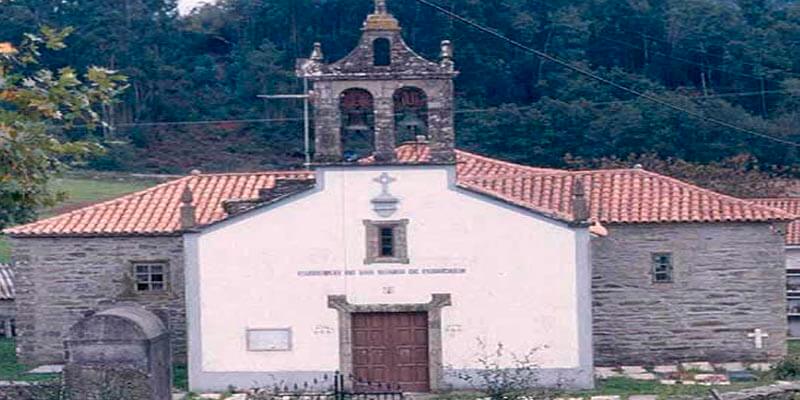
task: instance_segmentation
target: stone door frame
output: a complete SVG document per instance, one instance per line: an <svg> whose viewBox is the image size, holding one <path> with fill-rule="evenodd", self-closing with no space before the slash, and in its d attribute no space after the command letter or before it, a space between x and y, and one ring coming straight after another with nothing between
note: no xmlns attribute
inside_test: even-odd
<svg viewBox="0 0 800 400"><path fill-rule="evenodd" d="M352 376L353 368L352 339L352 314L359 313L403 313L426 312L428 316L428 355L430 392L440 392L444 387L444 371L442 351L442 323L441 310L445 307L452 305L451 294L432 294L430 302L414 304L351 304L345 295L328 295L328 308L338 310L339 330L339 341L340 371L344 377ZM349 389L350 382L345 382Z"/></svg>

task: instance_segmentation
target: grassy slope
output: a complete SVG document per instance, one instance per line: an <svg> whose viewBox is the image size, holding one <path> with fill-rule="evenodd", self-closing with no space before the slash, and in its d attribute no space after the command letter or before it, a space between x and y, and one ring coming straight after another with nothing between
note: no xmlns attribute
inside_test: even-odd
<svg viewBox="0 0 800 400"><path fill-rule="evenodd" d="M11 252L10 245L6 239L1 235L0 236L0 263L6 263L10 262L10 256Z"/></svg>
<svg viewBox="0 0 800 400"><path fill-rule="evenodd" d="M56 379L59 375L49 374L41 374L33 375L25 374L27 368L17 363L15 345L14 339L6 339L4 338L0 340L0 380L7 381L11 380L16 381L39 381Z"/></svg>
<svg viewBox="0 0 800 400"><path fill-rule="evenodd" d="M79 208L88 205L117 197L121 195L141 190L154 185L155 181L136 179L123 179L106 176L101 177L79 176L72 176L53 180L52 185L53 190L67 193L67 199L53 208L44 210L40 213L40 217L47 217ZM0 263L8 263L10 259L10 247L7 240L0 235Z"/></svg>
<svg viewBox="0 0 800 400"><path fill-rule="evenodd" d="M68 177L53 180L52 184L53 190L67 193L67 199L53 208L46 210L41 213L41 217L51 216L62 212L71 210L102 201L114 198L121 195L145 189L155 184L153 181L133 180L123 180L107 178Z"/></svg>

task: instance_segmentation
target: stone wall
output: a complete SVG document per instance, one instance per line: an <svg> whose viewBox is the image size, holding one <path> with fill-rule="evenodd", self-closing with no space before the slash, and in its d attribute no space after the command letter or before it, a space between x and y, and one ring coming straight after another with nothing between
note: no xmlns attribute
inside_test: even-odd
<svg viewBox="0 0 800 400"><path fill-rule="evenodd" d="M8 319L14 319L16 312L16 308L14 300L0 300L0 321Z"/></svg>
<svg viewBox="0 0 800 400"><path fill-rule="evenodd" d="M772 231L770 224L692 224L610 225L608 237L592 239L595 365L651 364L692 360L735 361L775 359L786 354L785 254L783 238ZM651 255L655 252L672 252L675 282L666 284L653 284L651 274ZM748 334L758 327L769 334L763 349L757 349Z"/></svg>
<svg viewBox="0 0 800 400"><path fill-rule="evenodd" d="M800 389L800 383L792 382L793 383L777 384L731 392L721 393L720 397L724 400L791 400L796 399Z"/></svg>
<svg viewBox="0 0 800 400"><path fill-rule="evenodd" d="M43 238L12 238L17 281L16 285L18 312L16 320L20 361L27 364L59 363L64 361L64 338L70 328L87 314L125 304L138 304L158 315L170 329L174 359L182 363L186 358L183 242L181 237ZM136 294L133 290L132 265L133 261L166 261L168 265L168 290L162 293Z"/></svg>
<svg viewBox="0 0 800 400"><path fill-rule="evenodd" d="M42 400L59 399L63 389L60 384L51 382L45 383L13 382L0 382L0 400Z"/></svg>

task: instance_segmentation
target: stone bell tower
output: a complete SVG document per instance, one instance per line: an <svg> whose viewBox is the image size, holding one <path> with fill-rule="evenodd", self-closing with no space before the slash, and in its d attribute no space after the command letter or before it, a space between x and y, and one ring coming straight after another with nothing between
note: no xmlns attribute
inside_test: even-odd
<svg viewBox="0 0 800 400"><path fill-rule="evenodd" d="M375 0L375 11L368 16L362 28L363 34L357 47L343 59L332 63L325 63L321 44L316 43L309 59L298 60L298 75L312 81L314 94L312 98L316 133L314 162L319 163L348 163L373 154L377 162L387 163L396 162L394 148L407 140L428 141L431 151L431 163L450 163L455 161L453 107L453 80L456 75L452 58L453 51L450 41L442 41L440 62L427 61L409 48L402 38L400 24L387 10L386 0Z"/></svg>

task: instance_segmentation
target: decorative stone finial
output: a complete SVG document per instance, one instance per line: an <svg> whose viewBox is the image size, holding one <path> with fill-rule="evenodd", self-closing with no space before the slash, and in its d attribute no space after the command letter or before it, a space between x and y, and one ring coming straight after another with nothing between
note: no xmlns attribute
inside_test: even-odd
<svg viewBox="0 0 800 400"><path fill-rule="evenodd" d="M314 62L322 62L324 58L323 52L322 50L322 46L320 42L315 42L313 46L313 50L311 56L310 55L310 60Z"/></svg>
<svg viewBox="0 0 800 400"><path fill-rule="evenodd" d="M190 229L196 227L196 217L195 213L196 209L193 204L193 193L189 185L186 185L181 195L180 219L181 229Z"/></svg>
<svg viewBox="0 0 800 400"><path fill-rule="evenodd" d="M582 177L579 176L575 178L573 188L573 216L576 222L584 222L589 220L589 214L587 202L586 200Z"/></svg>
<svg viewBox="0 0 800 400"><path fill-rule="evenodd" d="M451 70L452 70L454 66L453 57L453 47L451 41L447 40L443 40L441 43L440 65Z"/></svg>
<svg viewBox="0 0 800 400"><path fill-rule="evenodd" d="M375 14L387 14L388 12L386 2L386 0L375 0Z"/></svg>
<svg viewBox="0 0 800 400"><path fill-rule="evenodd" d="M441 43L441 54L440 56L443 61L448 60L452 60L453 56L453 49L452 44L450 40L443 40Z"/></svg>
<svg viewBox="0 0 800 400"><path fill-rule="evenodd" d="M187 205L185 204L191 205L193 201L193 193L191 189L188 185L186 185L183 192L182 191L181 197L180 199L182 204Z"/></svg>
<svg viewBox="0 0 800 400"><path fill-rule="evenodd" d="M374 13L369 15L365 21L363 30L399 31L400 27L399 23L388 11L386 0L375 0L375 9Z"/></svg>

